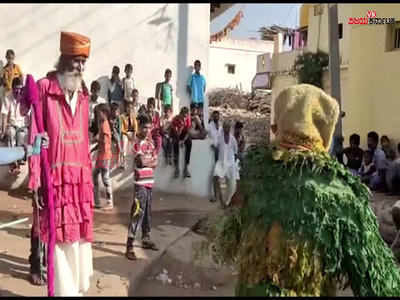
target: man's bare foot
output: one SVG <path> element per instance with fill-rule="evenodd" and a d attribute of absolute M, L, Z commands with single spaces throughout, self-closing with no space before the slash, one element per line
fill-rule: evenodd
<path fill-rule="evenodd" d="M 137 260 L 137 257 L 133 249 L 134 248 L 128 248 L 125 254 L 126 258 L 130 260 Z"/>
<path fill-rule="evenodd" d="M 190 178 L 191 176 L 191 175 L 186 167 L 184 170 L 184 177 L 186 178 Z"/>
<path fill-rule="evenodd" d="M 39 274 L 30 274 L 30 280 L 31 284 L 38 286 L 42 286 L 46 284 L 45 280 L 43 280 Z"/>
<path fill-rule="evenodd" d="M 151 239 L 147 237 L 142 240 L 142 247 L 145 249 L 150 249 L 156 251 L 158 251 L 159 250 L 155 243 L 150 240 Z"/>

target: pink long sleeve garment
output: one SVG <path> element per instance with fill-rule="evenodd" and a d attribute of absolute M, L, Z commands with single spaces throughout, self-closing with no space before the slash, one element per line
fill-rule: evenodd
<path fill-rule="evenodd" d="M 93 241 L 93 189 L 88 130 L 89 106 L 89 100 L 88 91 L 84 88 L 78 92 L 78 98 L 76 111 L 73 115 L 70 107 L 66 101 L 65 96 L 59 84 L 55 73 L 52 73 L 37 82 L 45 129 L 49 137 L 49 161 L 51 169 L 51 178 L 54 190 L 55 221 L 56 229 L 56 243 L 72 243 L 83 239 L 89 242 Z M 36 189 L 40 186 L 40 157 L 30 158 L 30 169 L 29 188 Z M 40 221 L 40 235 L 43 242 L 48 243 L 48 222 Z M 37 134 L 36 117 L 33 113 L 30 134 L 30 140 Z M 40 213 L 41 220 L 48 220 L 48 211 L 43 209 Z"/>
<path fill-rule="evenodd" d="M 294 49 L 299 49 L 300 47 L 300 32 L 298 31 L 296 31 L 294 37 Z"/>

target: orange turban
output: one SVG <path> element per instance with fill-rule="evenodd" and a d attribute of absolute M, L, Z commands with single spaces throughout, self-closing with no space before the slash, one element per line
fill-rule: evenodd
<path fill-rule="evenodd" d="M 82 56 L 89 57 L 90 49 L 90 39 L 87 37 L 76 33 L 68 32 L 61 32 L 60 45 L 60 50 L 62 55 L 78 56 Z"/>

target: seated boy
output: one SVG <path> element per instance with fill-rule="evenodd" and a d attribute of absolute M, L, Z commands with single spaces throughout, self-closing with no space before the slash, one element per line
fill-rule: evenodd
<path fill-rule="evenodd" d="M 133 247 L 133 245 L 139 225 L 142 231 L 142 246 L 146 249 L 158 250 L 155 244 L 150 240 L 151 222 L 152 189 L 154 182 L 154 170 L 157 165 L 157 157 L 154 144 L 151 138 L 150 132 L 152 127 L 152 120 L 146 115 L 142 115 L 138 117 L 139 123 L 139 131 L 133 147 L 134 159 L 134 199 L 131 210 L 130 223 L 128 230 L 128 234 L 126 256 L 129 260 L 137 260 Z"/>
<path fill-rule="evenodd" d="M 393 161 L 391 161 L 387 170 L 386 177 L 386 182 L 388 190 L 390 194 L 396 195 L 400 194 L 400 157 L 399 157 Z M 400 155 L 400 142 L 397 147 L 398 154 Z"/>
<path fill-rule="evenodd" d="M 185 154 L 185 158 L 184 177 L 192 177 L 188 170 L 188 166 L 190 162 L 191 151 L 192 145 L 192 141 L 189 132 L 191 128 L 191 119 L 189 115 L 189 111 L 187 107 L 183 107 L 178 115 L 173 118 L 170 131 L 170 135 L 172 139 L 173 150 L 174 156 L 175 170 L 174 177 L 177 178 L 179 177 L 179 148 L 185 146 L 186 150 Z"/>
<path fill-rule="evenodd" d="M 191 123 L 192 125 L 190 131 L 190 135 L 192 139 L 204 139 L 207 135 L 207 131 L 206 131 L 200 118 L 199 110 L 199 106 L 197 104 L 193 103 L 191 105 Z"/>
<path fill-rule="evenodd" d="M 349 168 L 353 175 L 357 175 L 358 171 L 360 168 L 362 163 L 363 157 L 363 150 L 359 147 L 360 143 L 360 136 L 357 134 L 352 134 L 350 137 L 349 141 L 350 143 L 350 147 L 345 148 L 343 151 L 344 156 L 347 158 L 347 165 L 345 165 Z"/>
<path fill-rule="evenodd" d="M 370 184 L 371 189 L 377 191 L 377 190 L 384 191 L 386 188 L 386 182 L 385 178 L 388 164 L 388 161 L 384 152 L 381 148 L 378 147 L 379 139 L 379 135 L 373 131 L 368 133 L 367 138 L 369 151 L 370 149 L 373 155 L 372 160 L 377 170 L 377 176 L 372 176 Z"/>
<path fill-rule="evenodd" d="M 362 182 L 369 186 L 372 183 L 373 179 L 378 177 L 377 169 L 376 168 L 373 162 L 373 155 L 371 151 L 367 149 L 364 153 L 363 158 L 363 162 L 361 167 L 359 171 L 359 173 Z"/>

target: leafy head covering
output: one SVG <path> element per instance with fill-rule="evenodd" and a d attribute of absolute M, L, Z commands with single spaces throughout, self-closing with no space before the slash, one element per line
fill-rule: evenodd
<path fill-rule="evenodd" d="M 309 84 L 300 84 L 286 88 L 280 93 L 275 101 L 274 109 L 275 109 L 274 121 L 277 126 L 276 140 L 284 145 L 286 144 L 327 151 L 329 149 L 339 113 L 339 107 L 335 99 L 328 95 L 321 89 Z"/>

